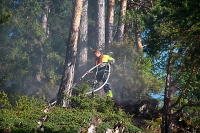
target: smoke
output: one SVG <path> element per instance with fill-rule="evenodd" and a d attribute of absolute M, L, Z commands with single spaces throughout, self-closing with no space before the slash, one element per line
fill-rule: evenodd
<path fill-rule="evenodd" d="M 112 54 L 113 52 L 112 56 L 115 58 L 116 62 L 112 67 L 111 74 L 111 78 L 110 76 L 111 81 L 112 89 L 114 96 L 115 101 L 119 103 L 127 102 L 128 101 L 133 103 L 138 101 L 143 95 L 147 95 L 148 85 L 144 76 L 139 72 L 139 68 L 137 64 L 137 62 L 140 57 L 139 53 L 136 50 L 131 44 L 133 44 L 133 42 L 127 42 L 122 45 L 118 44 L 117 43 L 113 45 Z"/>
<path fill-rule="evenodd" d="M 53 88 L 55 89 L 48 90 L 46 93 L 47 101 L 55 100 L 57 96 L 58 90 L 58 88 Z"/>

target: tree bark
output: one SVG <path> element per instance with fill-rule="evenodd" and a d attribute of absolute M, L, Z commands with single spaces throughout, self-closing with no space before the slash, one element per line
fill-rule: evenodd
<path fill-rule="evenodd" d="M 88 47 L 87 45 L 88 41 L 88 0 L 84 0 L 83 3 L 83 10 L 82 10 L 80 26 L 79 30 L 79 34 L 78 51 L 79 51 L 78 54 L 78 64 L 77 62 L 78 67 L 77 67 L 79 75 L 82 75 L 86 70 L 87 61 Z"/>
<path fill-rule="evenodd" d="M 124 36 L 124 22 L 126 11 L 127 4 L 127 0 L 121 0 L 120 11 L 121 9 L 120 13 L 120 17 L 119 20 L 120 18 L 118 25 L 117 38 L 117 42 L 121 42 L 119 43 L 123 42 Z"/>
<path fill-rule="evenodd" d="M 114 12 L 115 0 L 108 0 L 107 14 L 106 25 L 105 40 L 105 42 L 106 46 L 105 46 L 107 51 L 110 51 L 111 45 L 111 44 L 113 41 L 113 33 L 114 17 Z"/>
<path fill-rule="evenodd" d="M 100 47 L 104 45 L 101 45 L 105 43 L 105 1 L 103 0 L 98 0 L 97 3 L 97 17 L 96 24 L 97 36 L 96 34 L 97 38 L 96 47 L 95 49 L 100 49 Z M 101 48 L 101 49 L 105 49 L 103 48 L 105 47 Z"/>
<path fill-rule="evenodd" d="M 167 69 L 166 84 L 165 87 L 164 100 L 164 104 L 162 120 L 162 125 L 161 132 L 164 133 L 168 133 L 169 127 L 168 129 L 169 125 L 168 120 L 168 116 L 170 115 L 171 105 L 169 97 L 170 85 L 171 70 L 170 67 L 172 59 L 171 54 L 171 53 L 170 51 L 169 56 L 168 62 Z"/>
<path fill-rule="evenodd" d="M 135 20 L 135 38 L 138 52 L 143 50 L 142 41 L 141 42 L 140 32 L 140 28 L 138 24 L 137 17 Z"/>
<path fill-rule="evenodd" d="M 69 101 L 68 97 L 71 96 L 72 90 L 73 81 L 74 77 L 74 71 L 77 52 L 78 34 L 82 10 L 83 0 L 76 0 L 74 4 L 73 15 L 72 19 L 71 26 L 68 43 L 67 46 L 65 62 L 64 70 L 63 75 L 61 81 L 60 87 L 57 96 L 57 104 L 58 104 L 64 107 L 68 107 L 69 105 Z"/>
<path fill-rule="evenodd" d="M 48 29 L 46 28 L 48 28 L 47 24 L 49 23 L 47 23 L 48 17 L 49 5 L 48 1 L 45 0 L 44 2 L 45 6 L 43 7 L 44 13 L 42 17 L 42 28 L 46 29 L 45 30 L 45 34 L 48 35 L 47 32 L 48 34 Z"/>
<path fill-rule="evenodd" d="M 41 41 L 40 47 L 41 53 L 44 53 L 44 50 L 43 45 L 45 41 L 47 35 L 47 31 L 48 17 L 49 4 L 48 1 L 44 0 L 44 5 L 43 9 L 44 13 L 42 16 L 42 18 L 41 25 L 44 30 L 44 36 L 42 36 L 40 41 Z M 42 82 L 42 72 L 44 68 L 43 69 L 44 65 L 43 57 L 41 54 L 40 59 L 39 71 L 36 75 L 36 79 L 38 82 Z"/>

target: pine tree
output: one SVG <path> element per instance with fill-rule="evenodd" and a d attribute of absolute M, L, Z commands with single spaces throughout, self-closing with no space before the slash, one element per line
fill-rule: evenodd
<path fill-rule="evenodd" d="M 75 61 L 76 63 L 77 50 L 78 38 L 79 28 L 81 16 L 82 10 L 83 0 L 76 0 L 74 3 L 73 15 L 71 24 L 71 28 L 68 41 L 66 53 L 65 63 L 63 75 L 62 77 L 60 86 L 57 97 L 57 104 L 58 104 L 64 107 L 68 107 L 69 105 L 69 101 L 68 97 L 71 96 L 72 90 L 73 81 L 74 75 Z"/>
<path fill-rule="evenodd" d="M 115 0 L 110 0 L 108 1 L 107 12 L 106 26 L 105 33 L 105 43 L 106 51 L 110 51 L 111 45 L 113 41 L 113 32 L 114 28 L 113 30 L 114 24 L 114 12 L 115 4 Z"/>
<path fill-rule="evenodd" d="M 88 0 L 84 0 L 83 5 L 83 10 L 81 15 L 81 19 L 79 31 L 79 35 L 78 50 L 78 56 L 77 65 L 78 65 L 77 69 L 78 73 L 76 74 L 81 75 L 86 71 L 87 62 L 88 50 L 88 43 L 87 45 L 88 41 Z"/>
<path fill-rule="evenodd" d="M 96 19 L 96 37 L 97 37 L 95 49 L 99 49 L 102 44 L 105 44 L 105 1 L 103 0 L 97 0 L 97 10 L 96 14 L 97 12 L 96 16 L 97 14 Z"/>
<path fill-rule="evenodd" d="M 117 42 L 121 42 L 119 43 L 123 42 L 124 36 L 124 26 L 125 16 L 126 12 L 127 0 L 121 0 L 120 5 L 120 15 L 118 25 L 117 38 Z"/>

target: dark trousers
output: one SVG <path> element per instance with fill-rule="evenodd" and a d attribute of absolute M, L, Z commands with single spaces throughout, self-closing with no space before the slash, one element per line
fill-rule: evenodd
<path fill-rule="evenodd" d="M 106 67 L 100 68 L 98 69 L 95 80 L 99 81 L 98 82 L 102 81 L 104 84 L 106 80 L 107 80 L 109 72 L 108 74 L 108 66 L 104 66 Z M 110 89 L 111 91 L 109 83 L 109 78 L 107 82 L 104 86 L 104 92 L 107 93 Z"/>

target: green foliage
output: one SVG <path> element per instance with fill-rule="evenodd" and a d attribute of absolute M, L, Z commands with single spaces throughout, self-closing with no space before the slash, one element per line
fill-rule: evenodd
<path fill-rule="evenodd" d="M 132 115 L 127 115 L 123 110 L 119 109 L 120 110 L 115 110 L 114 106 L 114 102 L 112 99 L 108 98 L 103 98 L 98 95 L 95 95 L 94 98 L 90 98 L 90 96 L 83 94 L 82 94 L 77 97 L 78 96 L 74 96 L 70 97 L 72 107 L 75 108 L 82 110 L 84 110 L 82 109 L 88 110 L 89 108 L 96 112 L 95 114 L 99 115 L 102 120 L 103 118 L 103 123 L 97 126 L 97 130 L 100 132 L 102 132 L 109 128 L 112 128 L 117 122 L 121 121 L 125 127 L 125 130 L 128 131 L 132 132 L 135 131 L 140 131 L 140 129 L 134 126 L 131 121 Z"/>
<path fill-rule="evenodd" d="M 77 97 L 76 96 L 74 97 L 75 96 L 70 97 L 71 101 L 72 108 L 73 107 L 82 109 L 86 109 L 89 108 L 97 110 L 98 112 L 107 113 L 108 113 L 111 108 L 112 110 L 112 108 L 114 105 L 114 101 L 108 98 L 108 99 L 100 97 L 99 95 L 95 95 L 94 98 L 88 98 L 88 95 L 82 94 Z"/>
<path fill-rule="evenodd" d="M 153 73 L 152 68 L 152 63 L 150 58 L 146 57 L 144 57 L 140 52 L 139 54 L 133 46 L 132 47 L 133 41 L 131 40 L 125 40 L 123 44 L 123 45 L 116 43 L 113 45 L 112 50 L 114 54 L 113 56 L 116 60 L 116 62 L 114 65 L 113 71 L 112 71 L 111 75 L 113 90 L 118 90 L 113 92 L 115 96 L 126 97 L 138 98 L 143 95 L 147 96 L 151 93 L 157 93 L 161 91 L 160 88 L 164 87 L 163 86 L 163 81 L 162 77 L 158 77 L 159 73 L 157 74 Z"/>
<path fill-rule="evenodd" d="M 44 125 L 45 125 L 45 128 L 51 129 L 52 132 L 57 132 L 61 130 L 65 130 L 67 132 L 75 132 L 79 129 L 83 127 L 87 127 L 91 117 L 92 117 L 93 113 L 92 111 L 81 109 L 68 109 L 57 107 L 52 109 L 50 114 L 48 115 L 49 119 Z"/>
<path fill-rule="evenodd" d="M 34 109 L 38 106 L 39 107 L 43 106 L 43 108 L 45 104 L 42 99 L 38 99 L 34 97 L 29 97 L 25 95 L 21 95 L 23 96 L 19 96 L 18 101 L 17 99 L 15 109 L 19 110 L 23 110 L 21 111 L 26 110 L 30 110 Z"/>
<path fill-rule="evenodd" d="M 25 131 L 30 132 L 37 127 L 37 123 L 39 115 L 42 115 L 42 112 L 39 110 L 29 110 L 21 111 L 10 109 L 11 110 L 6 109 L 2 109 L 4 110 L 1 110 L 0 118 L 1 120 L 1 124 L 0 128 L 3 129 L 5 127 L 10 127 L 12 130 L 12 132 L 19 131 L 22 129 Z"/>
<path fill-rule="evenodd" d="M 4 14 L 0 16 L 0 24 L 4 24 L 5 22 L 9 21 L 9 20 L 11 16 L 11 14 L 6 15 Z"/>
<path fill-rule="evenodd" d="M 131 132 L 142 131 L 133 125 L 131 119 L 133 116 L 126 114 L 122 109 L 116 110 L 113 106 L 114 102 L 110 99 L 102 98 L 96 95 L 95 94 L 95 98 L 91 98 L 87 96 L 82 95 L 78 96 L 71 97 L 71 104 L 74 106 L 71 108 L 66 108 L 55 106 L 56 107 L 51 107 L 48 113 L 42 112 L 46 108 L 41 100 L 42 99 L 38 99 L 31 97 L 23 96 L 19 96 L 19 98 L 16 102 L 16 106 L 12 106 L 12 108 L 8 109 L 0 109 L 0 129 L 3 130 L 7 128 L 11 130 L 11 132 L 28 132 L 32 133 L 37 132 L 43 132 L 39 129 L 38 124 L 39 120 L 47 116 L 47 119 L 43 122 L 44 131 L 45 133 L 58 132 L 58 133 L 65 132 L 73 133 L 83 128 L 88 128 L 93 118 L 94 123 L 97 117 L 101 119 L 103 123 L 97 124 L 97 131 L 102 132 L 109 128 L 113 128 L 117 122 L 121 121 L 125 127 L 125 130 Z M 90 105 L 92 106 L 88 106 L 88 102 Z"/>
<path fill-rule="evenodd" d="M 0 108 L 11 108 L 11 103 L 10 105 L 9 99 L 6 93 L 2 92 L 0 92 L 0 105 L 1 107 Z"/>
<path fill-rule="evenodd" d="M 156 121 L 156 122 L 149 120 L 145 120 L 146 124 L 145 125 L 144 124 L 142 128 L 145 133 L 153 133 L 157 130 L 160 130 L 161 121 L 160 123 Z"/>
<path fill-rule="evenodd" d="M 187 106 L 198 106 L 200 102 L 199 99 L 199 83 L 198 76 L 200 63 L 199 56 L 200 51 L 199 50 L 199 27 L 198 29 L 200 19 L 199 14 L 195 13 L 200 11 L 199 4 L 197 1 L 193 0 L 188 1 L 186 0 L 179 1 L 173 0 L 167 0 L 162 1 L 158 0 L 154 1 L 154 5 L 148 15 L 144 17 L 145 22 L 146 26 L 145 40 L 148 45 L 147 50 L 148 55 L 153 56 L 154 61 L 156 65 L 153 65 L 157 71 L 166 71 L 167 66 L 170 66 L 168 73 L 170 73 L 170 81 L 179 81 L 175 85 L 178 89 L 173 88 L 173 91 L 175 91 L 174 99 L 173 103 L 177 102 L 178 103 L 174 108 L 173 112 L 178 110 L 182 107 L 186 108 L 182 110 L 192 114 L 192 112 L 188 110 Z M 197 116 L 193 116 L 194 119 Z"/>
<path fill-rule="evenodd" d="M 164 76 L 163 72 L 154 72 L 152 68 L 153 68 L 153 66 L 152 59 L 148 57 L 140 56 L 137 61 L 137 67 L 140 69 L 137 71 L 141 72 L 141 73 L 146 80 L 146 84 L 147 83 L 149 88 L 152 93 L 156 94 L 162 91 L 162 87 L 164 87 Z"/>
<path fill-rule="evenodd" d="M 0 112 L 1 112 L 0 115 L 1 122 L 0 127 L 2 129 L 6 128 L 10 128 L 12 132 L 35 132 L 35 131 L 37 127 L 37 123 L 40 116 L 44 115 L 44 112 L 41 111 L 45 106 L 44 102 L 39 99 L 34 98 L 30 98 L 27 96 L 19 96 L 18 100 L 16 102 L 16 106 L 13 105 L 12 108 L 8 109 L 1 109 Z"/>
<path fill-rule="evenodd" d="M 5 15 L 12 14 L 12 16 L 9 16 L 9 21 L 2 25 L 0 25 L 0 38 L 1 42 L 0 49 L 0 62 L 1 67 L 0 72 L 0 90 L 6 89 L 9 94 L 8 96 L 18 93 L 37 95 L 40 96 L 50 90 L 56 88 L 58 88 L 64 63 L 65 53 L 66 48 L 65 43 L 66 37 L 69 32 L 69 26 L 71 15 L 72 1 L 63 0 L 57 1 L 54 0 L 50 1 L 36 1 L 32 0 L 26 1 L 20 1 L 16 2 L 11 0 L 1 1 L 0 6 L 1 13 Z M 47 30 L 43 29 L 41 21 L 45 12 L 48 16 L 47 21 Z M 44 5 L 49 5 L 49 12 L 44 11 Z"/>
<path fill-rule="evenodd" d="M 185 0 L 181 1 L 178 2 L 173 0 L 167 1 L 161 1 L 157 0 L 159 1 L 154 1 L 154 6 L 149 14 L 145 18 L 146 22 L 147 36 L 146 40 L 149 45 L 150 43 L 149 48 L 150 48 L 148 52 L 155 55 L 156 53 L 158 54 L 160 50 L 164 51 L 167 50 L 169 45 L 171 45 L 175 44 L 176 48 L 185 48 L 191 44 L 194 43 L 198 48 L 198 43 L 199 41 L 197 37 L 199 33 L 199 29 L 193 28 L 200 24 L 198 22 L 199 18 L 198 16 L 195 12 L 199 12 L 199 5 L 196 0 L 189 1 Z M 188 12 L 186 13 L 182 13 L 180 12 Z"/>
<path fill-rule="evenodd" d="M 171 49 L 174 53 L 170 56 L 173 56 L 172 67 L 173 74 L 174 73 L 180 72 L 183 66 L 185 70 L 191 70 L 192 65 L 191 64 L 195 63 L 200 64 L 197 58 L 199 55 L 199 51 L 196 49 L 199 49 L 199 39 L 197 39 L 198 34 L 198 29 L 193 29 L 198 23 L 199 17 L 194 17 L 196 13 L 193 12 L 199 11 L 198 4 L 194 1 L 183 1 L 179 2 L 172 0 L 168 1 L 154 1 L 155 3 L 150 13 L 146 18 L 147 23 L 146 28 L 148 29 L 146 39 L 147 43 L 148 41 L 149 47 L 148 52 L 153 55 L 158 55 L 155 57 L 162 57 L 158 59 L 161 62 L 160 65 L 163 64 L 163 68 L 166 69 L 166 64 L 164 63 L 169 56 L 168 51 Z M 187 11 L 187 13 L 183 14 L 180 12 Z M 189 10 L 193 10 L 192 12 L 188 13 Z M 183 77 L 189 74 L 184 75 Z"/>
<path fill-rule="evenodd" d="M 5 1 L 0 1 L 0 25 L 2 25 L 9 21 L 12 16 L 11 12 L 8 10 L 7 11 L 7 7 L 5 5 Z"/>

